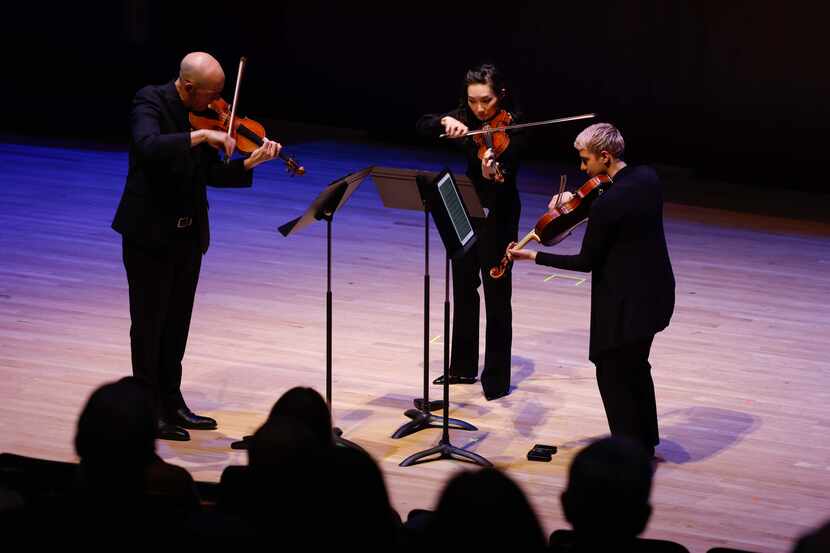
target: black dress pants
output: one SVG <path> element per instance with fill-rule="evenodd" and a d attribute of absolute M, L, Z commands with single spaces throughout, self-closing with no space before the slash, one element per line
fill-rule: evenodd
<path fill-rule="evenodd" d="M 473 225 L 478 235 L 478 241 L 464 256 L 453 261 L 453 308 L 451 362 L 449 371 L 451 375 L 473 377 L 478 376 L 480 299 L 478 288 L 483 283 L 486 314 L 485 358 L 481 381 L 485 396 L 496 397 L 507 394 L 510 386 L 511 368 L 512 316 L 511 299 L 512 291 L 511 268 L 501 279 L 493 279 L 489 274 L 490 268 L 499 264 L 509 243 L 516 240 L 518 226 L 495 218 L 483 220 L 473 220 Z"/>
<path fill-rule="evenodd" d="M 640 443 L 651 453 L 659 442 L 659 438 L 654 387 L 648 359 L 654 336 L 604 352 L 595 360 L 597 380 L 612 436 L 625 436 Z"/>
<path fill-rule="evenodd" d="M 182 230 L 182 235 L 162 248 L 151 247 L 123 238 L 123 260 L 128 279 L 131 323 L 130 333 L 133 374 L 147 382 L 153 391 L 157 413 L 161 418 L 185 405 L 181 392 L 182 362 L 186 346 L 195 294 L 201 265 L 202 254 L 195 229 Z"/>

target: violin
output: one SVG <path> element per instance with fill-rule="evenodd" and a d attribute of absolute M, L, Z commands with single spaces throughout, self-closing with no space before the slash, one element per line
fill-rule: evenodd
<path fill-rule="evenodd" d="M 564 117 L 542 121 L 514 124 L 512 114 L 502 109 L 499 113 L 480 129 L 467 132 L 461 136 L 451 137 L 445 133 L 440 134 L 440 138 L 459 138 L 472 137 L 479 147 L 478 158 L 482 160 L 488 148 L 493 150 L 496 159 L 508 148 L 510 140 L 506 132 L 508 130 L 542 126 L 592 118 L 596 117 L 595 113 Z M 496 180 L 500 182 L 504 181 L 504 174 L 496 162 Z"/>
<path fill-rule="evenodd" d="M 507 249 L 521 249 L 531 241 L 535 240 L 545 246 L 552 246 L 567 238 L 577 226 L 587 221 L 591 204 L 614 182 L 608 175 L 598 175 L 585 182 L 574 194 L 572 198 L 565 202 L 559 202 L 538 219 L 534 229 L 518 242 L 509 244 Z M 510 262 L 506 252 L 499 265 L 489 270 L 490 276 L 495 279 L 501 278 L 506 272 Z M 560 181 L 560 197 L 564 189 L 566 177 L 563 175 Z"/>
<path fill-rule="evenodd" d="M 259 123 L 249 118 L 236 116 L 236 110 L 243 69 L 247 59 L 243 57 L 240 63 L 233 104 L 231 107 L 224 99 L 220 98 L 210 103 L 206 111 L 197 113 L 191 112 L 188 116 L 193 129 L 205 129 L 222 131 L 227 133 L 236 140 L 236 148 L 243 153 L 250 154 L 267 140 L 264 127 Z M 305 174 L 305 168 L 281 149 L 278 155 L 285 163 L 291 176 Z"/>
<path fill-rule="evenodd" d="M 266 138 L 266 133 L 264 127 L 256 121 L 246 117 L 234 117 L 232 137 L 236 139 L 236 147 L 241 153 L 249 154 L 261 146 Z M 230 111 L 228 103 L 224 99 L 220 98 L 210 103 L 206 111 L 197 113 L 191 112 L 189 116 L 191 125 L 195 129 L 207 129 L 228 132 L 230 117 Z M 304 167 L 282 150 L 278 155 L 285 163 L 291 175 L 303 175 L 305 171 Z"/>
<path fill-rule="evenodd" d="M 494 157 L 497 158 L 506 150 L 510 142 L 507 132 L 503 130 L 497 131 L 491 130 L 494 128 L 508 127 L 513 123 L 513 118 L 511 114 L 505 110 L 501 110 L 483 126 L 480 133 L 473 135 L 473 139 L 478 147 L 478 158 L 483 160 L 488 149 L 493 151 Z M 497 161 L 493 163 L 496 172 L 495 179 L 498 182 L 504 182 L 504 175 Z"/>

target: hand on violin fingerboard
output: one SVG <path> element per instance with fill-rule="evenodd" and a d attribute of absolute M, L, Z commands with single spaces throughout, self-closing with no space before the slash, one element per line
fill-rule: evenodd
<path fill-rule="evenodd" d="M 534 250 L 517 249 L 514 247 L 510 247 L 517 245 L 514 243 L 508 246 L 507 253 L 508 258 L 513 261 L 535 261 L 537 252 Z"/>
<path fill-rule="evenodd" d="M 494 180 L 497 182 L 504 182 L 504 177 L 500 170 L 498 162 L 495 159 L 495 155 L 492 149 L 488 149 L 480 162 L 482 163 L 481 168 L 483 177 L 488 180 Z"/>
<path fill-rule="evenodd" d="M 252 152 L 251 154 L 244 162 L 245 169 L 251 169 L 262 163 L 272 160 L 278 156 L 282 148 L 281 144 L 264 138 L 262 145 Z"/>

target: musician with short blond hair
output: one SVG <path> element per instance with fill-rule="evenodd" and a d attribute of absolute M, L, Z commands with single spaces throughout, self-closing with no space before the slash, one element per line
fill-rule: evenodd
<path fill-rule="evenodd" d="M 612 179 L 611 186 L 592 203 L 580 252 L 574 256 L 512 248 L 507 251 L 513 260 L 531 260 L 540 265 L 592 273 L 589 359 L 596 365 L 597 379 L 612 436 L 628 436 L 642 443 L 652 455 L 659 440 L 654 387 L 648 360 L 654 336 L 668 326 L 675 304 L 675 282 L 664 233 L 662 187 L 656 172 L 648 166 L 628 166 L 622 158 L 625 144 L 619 129 L 607 123 L 598 123 L 588 127 L 577 136 L 574 145 L 581 159 L 581 169 L 591 177 L 606 175 Z"/>

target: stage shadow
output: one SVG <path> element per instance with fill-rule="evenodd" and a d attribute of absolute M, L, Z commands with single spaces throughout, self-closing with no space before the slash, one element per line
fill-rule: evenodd
<path fill-rule="evenodd" d="M 338 415 L 338 420 L 343 421 L 347 421 L 350 423 L 350 427 L 354 427 L 356 423 L 364 421 L 370 417 L 373 413 L 372 411 L 364 409 L 351 409 L 353 410 L 346 411 Z"/>
<path fill-rule="evenodd" d="M 451 443 L 466 451 L 477 452 L 480 443 L 487 439 L 490 434 L 490 431 L 479 431 L 471 436 L 468 432 L 453 431 L 451 438 Z M 463 443 L 463 445 L 458 445 L 459 443 Z"/>
<path fill-rule="evenodd" d="M 656 448 L 656 454 L 667 462 L 674 464 L 683 464 L 705 460 L 740 443 L 746 435 L 756 430 L 760 425 L 760 419 L 746 413 L 718 408 L 700 407 L 693 407 L 666 412 L 658 415 L 660 434 L 660 443 Z M 561 449 L 581 448 L 609 435 L 605 434 L 578 439 L 562 444 Z"/>
<path fill-rule="evenodd" d="M 760 425 L 760 419 L 746 413 L 725 409 L 705 407 L 693 407 L 666 412 L 659 416 L 661 441 L 656 453 L 670 463 L 681 464 L 705 460 L 740 443 L 746 435 L 756 430 Z"/>
<path fill-rule="evenodd" d="M 511 358 L 511 371 L 512 369 L 510 392 L 511 393 L 517 389 L 519 384 L 535 373 L 535 362 L 529 358 L 513 355 Z"/>
<path fill-rule="evenodd" d="M 403 411 L 408 409 L 413 408 L 413 399 L 422 395 L 415 392 L 410 396 L 395 394 L 388 394 L 374 398 L 367 402 L 367 405 L 384 408 Z M 430 400 L 440 399 L 440 396 L 436 394 L 432 396 L 432 390 L 430 390 Z"/>
<path fill-rule="evenodd" d="M 222 403 L 202 392 L 195 390 L 184 388 L 183 393 L 184 398 L 189 408 L 193 411 L 198 414 L 205 412 L 214 412 L 222 409 Z"/>
<path fill-rule="evenodd" d="M 535 437 L 535 429 L 544 426 L 550 410 L 540 402 L 532 399 L 521 403 L 519 411 L 513 418 L 513 424 L 516 431 L 519 435 L 527 438 L 531 438 Z"/>
<path fill-rule="evenodd" d="M 231 449 L 230 444 L 238 438 L 230 437 L 219 431 L 190 431 L 191 437 L 191 442 L 173 442 L 161 440 L 156 440 L 156 453 L 166 461 L 174 464 L 183 466 L 189 470 L 193 468 L 199 471 L 220 471 L 238 456 L 238 452 Z"/>

